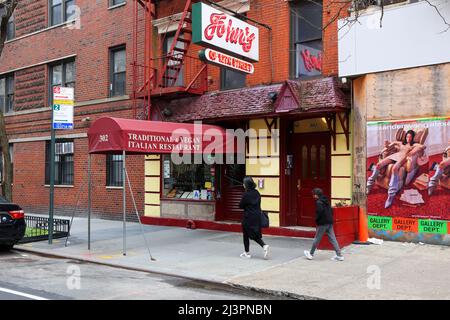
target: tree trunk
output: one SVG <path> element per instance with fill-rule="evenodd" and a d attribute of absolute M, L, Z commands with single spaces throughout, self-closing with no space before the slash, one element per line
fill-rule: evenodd
<path fill-rule="evenodd" d="M 3 114 L 0 110 L 0 145 L 2 150 L 4 167 L 3 173 L 2 190 L 2 194 L 10 201 L 12 201 L 12 182 L 13 174 L 11 158 L 9 151 L 9 143 L 8 138 L 6 134 L 6 128 Z"/>

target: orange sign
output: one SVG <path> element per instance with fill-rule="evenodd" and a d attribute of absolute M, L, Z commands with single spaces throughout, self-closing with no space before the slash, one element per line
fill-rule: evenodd
<path fill-rule="evenodd" d="M 418 221 L 417 219 L 403 218 L 393 218 L 392 230 L 396 231 L 413 232 L 418 232 Z"/>

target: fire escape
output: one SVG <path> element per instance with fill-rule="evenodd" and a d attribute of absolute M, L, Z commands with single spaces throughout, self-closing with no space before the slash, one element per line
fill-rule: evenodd
<path fill-rule="evenodd" d="M 166 28 L 175 22 L 178 26 L 172 38 L 165 32 L 154 41 L 153 28 L 153 22 L 157 15 L 155 2 L 160 3 L 165 1 L 145 0 L 134 0 L 133 28 L 132 97 L 134 118 L 151 120 L 151 108 L 153 99 L 174 99 L 188 96 L 204 94 L 207 90 L 207 65 L 196 57 L 189 55 L 189 50 L 192 40 L 192 29 L 191 10 L 193 1 L 187 0 L 181 14 L 171 15 Z"/>

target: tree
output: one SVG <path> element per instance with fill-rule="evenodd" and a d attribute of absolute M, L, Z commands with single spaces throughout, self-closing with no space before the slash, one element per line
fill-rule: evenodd
<path fill-rule="evenodd" d="M 9 140 L 6 133 L 6 127 L 3 112 L 0 108 L 0 146 L 2 150 L 4 163 L 3 181 L 2 188 L 2 193 L 7 199 L 12 200 L 12 183 L 13 175 L 11 159 L 9 149 Z M 0 0 L 0 58 L 2 53 L 7 35 L 7 26 L 8 22 L 14 11 L 16 7 L 20 0 Z"/>

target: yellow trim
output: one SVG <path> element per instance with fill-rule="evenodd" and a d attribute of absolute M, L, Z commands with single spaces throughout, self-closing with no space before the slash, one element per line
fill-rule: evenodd
<path fill-rule="evenodd" d="M 279 218 L 281 216 L 277 213 L 269 213 L 269 223 L 270 227 L 279 227 L 280 225 L 280 223 Z"/>
<path fill-rule="evenodd" d="M 160 205 L 160 194 L 158 193 L 146 193 L 145 196 L 145 204 L 153 204 Z"/>
<path fill-rule="evenodd" d="M 270 198 L 262 196 L 261 199 L 261 209 L 267 211 L 274 211 L 279 212 L 280 210 L 280 199 L 278 198 L 274 198 L 270 197 Z"/>
<path fill-rule="evenodd" d="M 160 192 L 160 178 L 158 177 L 146 177 L 145 180 L 145 191 L 156 192 Z"/>
<path fill-rule="evenodd" d="M 146 155 L 145 158 L 145 160 L 153 160 L 160 159 L 160 155 Z"/>
<path fill-rule="evenodd" d="M 337 157 L 332 157 L 332 162 L 331 160 L 332 166 L 331 176 L 351 176 L 352 174 L 352 157 L 350 156 L 335 156 Z"/>
<path fill-rule="evenodd" d="M 270 175 L 274 175 L 278 176 L 280 173 L 280 165 L 279 158 L 264 158 L 260 159 L 250 158 L 246 160 L 246 171 L 247 175 L 254 176 L 252 175 L 261 176 Z"/>
<path fill-rule="evenodd" d="M 333 143 L 333 137 L 331 140 L 331 148 L 332 154 L 348 154 L 352 153 L 351 137 L 350 135 L 350 140 L 349 149 L 347 149 L 346 140 L 346 136 L 343 134 L 339 134 L 337 135 L 336 136 L 336 150 L 334 150 Z"/>
<path fill-rule="evenodd" d="M 146 161 L 145 164 L 145 175 L 158 175 L 158 177 L 161 173 L 160 174 L 161 168 L 160 161 Z"/>
<path fill-rule="evenodd" d="M 145 216 L 158 217 L 162 216 L 161 215 L 161 213 L 160 206 L 145 206 Z"/>
<path fill-rule="evenodd" d="M 352 179 L 350 178 L 332 178 L 331 188 L 332 192 L 332 198 L 352 198 Z"/>
<path fill-rule="evenodd" d="M 262 189 L 261 189 L 257 187 L 257 189 L 260 193 L 262 195 L 268 195 L 279 196 L 280 194 L 280 180 L 279 178 L 265 177 L 253 177 L 254 181 L 257 185 L 258 187 L 258 183 L 259 179 L 264 179 L 264 184 Z"/>

